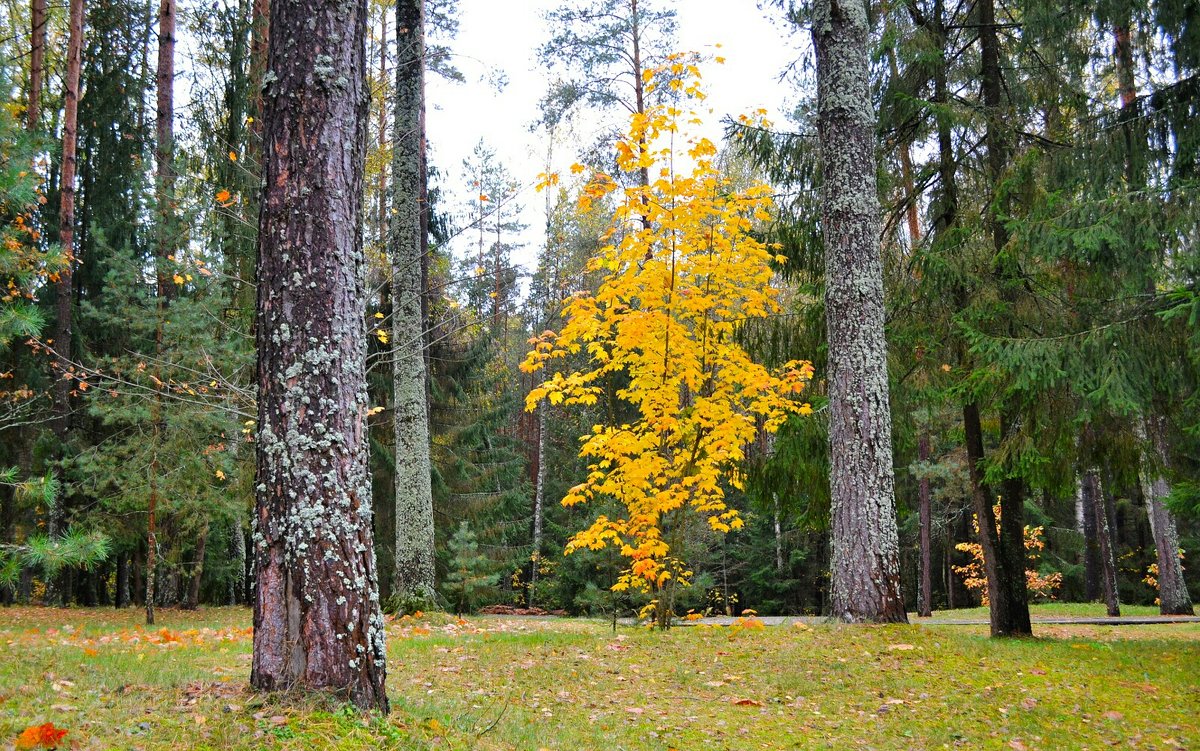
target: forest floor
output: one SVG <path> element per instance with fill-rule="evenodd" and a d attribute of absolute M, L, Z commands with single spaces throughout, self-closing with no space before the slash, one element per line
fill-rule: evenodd
<path fill-rule="evenodd" d="M 328 698 L 258 695 L 247 688 L 251 643 L 250 612 L 242 607 L 160 611 L 156 627 L 142 626 L 140 610 L 0 608 L 0 749 L 9 748 L 26 727 L 50 722 L 68 732 L 59 748 L 84 749 L 554 749 L 1003 749 L 1200 748 L 1200 623 L 1145 626 L 1040 625 L 1035 640 L 990 640 L 984 627 L 794 625 L 767 629 L 753 621 L 722 627 L 676 629 L 663 633 L 574 619 L 457 618 L 438 613 L 388 622 L 390 716 L 364 718 Z M 1103 614 L 1097 606 L 1071 606 L 1078 615 Z"/>

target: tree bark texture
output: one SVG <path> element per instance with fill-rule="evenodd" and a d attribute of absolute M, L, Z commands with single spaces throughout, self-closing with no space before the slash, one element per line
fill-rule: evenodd
<path fill-rule="evenodd" d="M 31 132 L 36 130 L 39 122 L 43 83 L 45 76 L 45 54 L 48 19 L 48 7 L 47 0 L 32 0 L 31 12 L 30 76 L 26 117 L 26 128 Z"/>
<path fill-rule="evenodd" d="M 198 608 L 200 592 L 203 576 L 205 557 L 210 525 L 209 520 L 205 519 L 197 536 L 188 591 L 184 607 L 185 609 L 194 610 Z"/>
<path fill-rule="evenodd" d="M 425 59 L 423 0 L 398 0 L 396 30 L 398 47 L 392 169 L 392 268 L 394 393 L 396 538 L 393 595 L 402 601 L 428 599 L 434 597 L 434 527 L 424 345 L 422 262 L 423 250 L 421 217 L 425 162 L 422 134 Z"/>
<path fill-rule="evenodd" d="M 176 0 L 161 0 L 158 13 L 158 57 L 156 73 L 156 196 L 159 219 L 157 244 L 158 256 L 158 293 L 166 303 L 174 296 L 174 286 L 170 281 L 166 266 L 175 244 L 174 200 L 175 186 L 174 169 L 173 84 L 175 72 L 174 52 L 175 48 Z"/>
<path fill-rule="evenodd" d="M 264 97 L 264 185 L 259 220 L 257 321 L 258 383 L 257 475 L 254 542 L 256 579 L 252 684 L 263 691 L 296 688 L 338 690 L 360 708 L 386 710 L 384 626 L 379 602 L 371 522 L 371 488 L 368 463 L 364 255 L 362 246 L 363 180 L 369 98 L 365 77 L 366 0 L 302 0 L 272 4 L 268 64 Z"/>
<path fill-rule="evenodd" d="M 932 608 L 932 555 L 931 548 L 932 512 L 930 478 L 923 472 L 918 486 L 919 520 L 919 542 L 921 565 L 918 599 L 918 617 L 930 617 Z M 918 458 L 926 467 L 931 457 L 931 441 L 928 433 L 923 431 L 918 440 Z"/>
<path fill-rule="evenodd" d="M 983 475 L 984 450 L 982 428 L 977 405 L 969 403 L 962 408 L 966 448 L 979 541 L 982 549 L 989 606 L 991 636 L 1015 636 L 1032 634 L 1025 592 L 1025 574 L 1022 529 L 1022 555 L 1016 562 L 1005 555 L 995 513 L 992 506 L 992 499 L 996 497 L 991 487 L 986 484 Z"/>
<path fill-rule="evenodd" d="M 880 218 L 875 175 L 875 119 L 872 107 L 869 78 L 867 9 L 863 0 L 821 0 L 814 5 L 813 34 L 817 55 L 818 103 L 824 191 L 822 217 L 825 240 L 826 278 L 825 300 L 829 347 L 830 434 L 833 553 L 833 615 L 843 621 L 907 621 L 900 587 L 898 540 L 894 504 L 894 481 L 883 311 L 883 284 L 878 235 Z"/>
<path fill-rule="evenodd" d="M 1088 495 L 1091 489 L 1085 486 L 1083 477 L 1079 476 L 1077 483 L 1077 521 L 1078 531 L 1082 534 L 1084 543 L 1082 554 L 1084 569 L 1084 593 L 1087 600 L 1092 602 L 1101 598 L 1100 556 L 1096 528 L 1095 506 Z"/>
<path fill-rule="evenodd" d="M 1141 429 L 1149 438 L 1152 452 L 1143 452 L 1143 493 L 1157 555 L 1160 612 L 1165 615 L 1194 615 L 1193 603 L 1185 582 L 1179 556 L 1179 539 L 1174 516 L 1164 503 L 1171 490 L 1165 472 L 1168 460 L 1168 450 L 1165 419 L 1160 418 L 1148 418 Z M 1147 461 L 1151 457 L 1156 458 L 1156 462 Z"/>
<path fill-rule="evenodd" d="M 548 440 L 548 414 L 549 406 L 544 402 L 540 402 L 537 407 L 537 465 L 533 517 L 533 531 L 530 582 L 528 600 L 528 607 L 534 607 L 536 599 L 535 594 L 538 572 L 542 553 L 546 479 L 547 475 L 546 456 L 546 444 Z"/>
<path fill-rule="evenodd" d="M 1117 575 L 1113 543 L 1098 470 L 1089 468 L 1080 479 L 1081 493 L 1085 507 L 1090 507 L 1091 515 L 1094 520 L 1095 546 L 1097 554 L 1099 581 L 1108 616 L 1119 617 L 1120 613 L 1117 583 Z"/>
<path fill-rule="evenodd" d="M 1003 299 L 1012 304 L 1012 288 L 1019 272 L 1006 252 L 1009 236 L 1002 217 L 1006 212 L 1007 201 L 1002 195 L 998 197 L 1007 167 L 1011 148 L 1009 128 L 1003 110 L 1004 84 L 995 14 L 994 0 L 981 0 L 977 5 L 980 47 L 981 95 L 986 117 L 984 141 L 986 148 L 988 178 L 993 196 L 986 218 L 994 255 L 994 273 Z M 987 569 L 989 577 L 996 574 L 997 580 L 988 586 L 993 636 L 1030 635 L 1031 631 L 1025 570 L 1027 559 L 1024 544 L 1024 502 L 1025 484 L 1021 478 L 1010 473 L 999 485 L 1000 520 L 993 555 L 996 559 L 996 567 Z M 974 438 L 975 455 L 970 457 L 974 472 L 976 504 L 981 537 L 990 536 L 994 519 L 990 506 L 991 493 L 982 493 L 982 465 L 983 455 L 982 432 L 978 425 L 978 410 L 976 406 Z M 1001 440 L 1008 440 L 1020 430 L 1020 416 L 1001 403 L 1000 408 Z"/>

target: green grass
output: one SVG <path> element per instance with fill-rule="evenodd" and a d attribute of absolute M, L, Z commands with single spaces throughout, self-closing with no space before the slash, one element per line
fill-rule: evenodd
<path fill-rule="evenodd" d="M 991 748 L 1004 749 L 1197 748 L 1200 738 L 1200 624 L 1112 627 L 1042 626 L 1033 640 L 991 641 L 984 627 L 840 627 L 740 629 L 701 627 L 658 633 L 585 621 L 484 618 L 462 622 L 440 615 L 389 624 L 389 691 L 394 707 L 390 717 L 362 717 L 327 698 L 257 695 L 245 687 L 249 666 L 248 610 L 162 611 L 156 630 L 138 628 L 140 612 L 9 608 L 0 611 L 0 750 L 28 725 L 50 721 L 68 730 L 72 749 L 596 749 Z"/>

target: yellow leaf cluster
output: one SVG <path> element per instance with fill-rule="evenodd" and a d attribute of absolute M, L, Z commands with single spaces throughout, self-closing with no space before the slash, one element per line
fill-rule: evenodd
<path fill-rule="evenodd" d="M 603 397 L 622 401 L 638 415 L 629 424 L 597 425 L 581 439 L 580 456 L 589 460 L 588 476 L 561 500 L 567 506 L 604 498 L 618 501 L 623 511 L 617 519 L 604 514 L 570 540 L 566 552 L 615 546 L 630 563 L 614 589 L 660 590 L 668 581 L 685 582 L 691 575 L 671 557 L 664 527 L 683 512 L 700 513 L 712 530 L 723 533 L 740 528 L 744 521 L 725 503 L 725 486 L 741 487 L 736 468 L 761 425 L 773 433 L 791 413 L 810 414 L 811 408 L 797 398 L 813 375 L 809 362 L 793 361 L 774 372 L 753 361 L 735 339 L 736 329 L 747 320 L 774 315 L 780 311 L 779 290 L 772 285 L 774 251 L 750 233 L 755 222 L 771 216 L 771 189 L 763 184 L 741 190 L 717 168 L 717 147 L 705 138 L 688 138 L 684 127 L 698 115 L 679 106 L 664 106 L 631 117 L 628 134 L 616 146 L 617 165 L 623 172 L 658 174 L 651 184 L 620 189 L 611 176 L 596 172 L 585 182 L 577 202 L 584 213 L 606 195 L 617 199 L 609 243 L 589 263 L 604 279 L 595 293 L 578 293 L 565 302 L 562 329 L 536 335 L 521 369 L 548 371 L 543 383 L 528 394 L 526 408 L 532 411 L 543 399 L 553 405 L 592 405 Z M 674 82 L 685 100 L 702 101 L 698 71 L 685 59 L 673 58 L 659 73 Z M 572 373 L 554 369 L 558 360 L 585 354 L 588 366 Z M 688 172 L 677 171 L 677 149 L 685 149 L 693 166 Z"/>

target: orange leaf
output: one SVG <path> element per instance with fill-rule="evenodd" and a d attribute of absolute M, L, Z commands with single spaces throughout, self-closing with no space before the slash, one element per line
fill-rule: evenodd
<path fill-rule="evenodd" d="M 67 733 L 67 730 L 56 728 L 53 723 L 46 723 L 39 726 L 29 726 L 19 735 L 15 743 L 15 749 L 33 749 L 37 748 L 54 749 L 58 747 L 59 743 Z"/>

